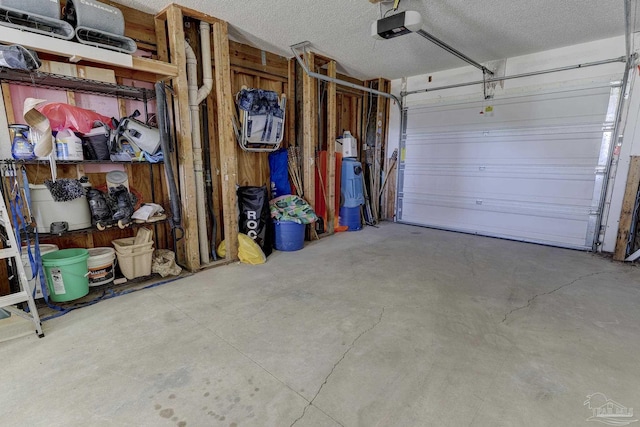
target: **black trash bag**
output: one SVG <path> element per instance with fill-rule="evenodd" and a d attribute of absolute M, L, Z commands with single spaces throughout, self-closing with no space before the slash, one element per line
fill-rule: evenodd
<path fill-rule="evenodd" d="M 27 49 L 19 45 L 12 45 L 10 46 L 0 46 L 0 66 L 14 69 L 27 70 L 36 70 L 42 65 L 36 53 L 36 52 Z"/>
<path fill-rule="evenodd" d="M 244 186 L 237 189 L 239 212 L 239 232 L 247 235 L 253 239 L 262 249 L 266 257 L 272 253 L 273 240 L 271 234 L 271 220 L 267 189 L 266 186 L 259 187 L 251 186 Z"/>

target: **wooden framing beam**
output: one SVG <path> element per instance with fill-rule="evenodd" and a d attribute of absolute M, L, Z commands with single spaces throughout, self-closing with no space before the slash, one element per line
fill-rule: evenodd
<path fill-rule="evenodd" d="M 319 53 L 314 53 L 314 61 L 313 63 L 315 67 L 323 67 L 333 60 L 332 59 L 326 56 L 318 54 Z"/>
<path fill-rule="evenodd" d="M 303 153 L 303 189 L 304 197 L 311 207 L 315 209 L 315 150 L 317 142 L 317 133 L 318 122 L 317 111 L 318 107 L 317 100 L 317 84 L 315 79 L 304 73 L 303 78 L 303 145 L 302 149 Z M 308 64 L 315 64 L 315 56 L 313 52 L 309 52 L 307 58 Z"/>
<path fill-rule="evenodd" d="M 12 124 L 16 123 L 10 89 L 10 85 L 7 83 L 1 83 L 0 85 L 2 89 L 2 94 L 7 121 L 8 124 Z"/>
<path fill-rule="evenodd" d="M 223 221 L 222 223 L 223 213 L 221 207 L 222 195 L 221 197 L 219 148 L 217 142 L 217 123 L 215 119 L 218 117 L 216 101 L 216 92 L 215 87 L 207 98 L 208 127 L 209 137 L 209 145 L 210 171 L 212 183 L 212 188 L 213 214 L 216 226 L 215 233 L 211 236 L 216 248 L 222 239 L 222 235 Z"/>
<path fill-rule="evenodd" d="M 288 62 L 287 58 L 247 45 L 237 42 L 230 41 L 230 60 L 232 67 L 239 67 L 255 71 L 259 71 L 266 74 L 286 78 L 288 77 Z"/>
<path fill-rule="evenodd" d="M 167 22 L 166 14 L 154 18 L 157 47 L 157 53 L 158 59 L 165 62 L 169 61 L 168 39 L 167 30 Z M 167 179 L 163 166 L 160 172 L 160 186 L 162 194 L 162 200 L 168 202 L 170 198 Z M 172 248 L 176 254 L 177 259 L 184 259 L 184 245 L 177 248 Z M 175 155 L 175 149 L 173 153 L 164 153 L 165 162 L 169 160 L 176 164 Z M 174 117 L 172 104 L 168 103 L 167 108 L 169 117 Z M 174 178 L 175 182 L 178 182 L 178 177 L 177 172 L 174 168 Z M 165 231 L 163 234 L 165 239 L 167 239 L 169 234 Z"/>
<path fill-rule="evenodd" d="M 631 159 L 628 173 L 620 218 L 616 244 L 613 259 L 617 261 L 623 261 L 626 256 L 626 250 L 628 238 L 633 218 L 633 213 L 640 183 L 640 156 L 632 156 Z"/>
<path fill-rule="evenodd" d="M 328 83 L 327 88 L 327 167 L 326 192 L 327 198 L 326 205 L 326 229 L 329 234 L 334 234 L 335 207 L 336 191 L 335 193 L 336 171 L 336 154 L 335 150 L 336 146 L 335 139 L 338 133 L 337 124 L 337 106 L 336 83 Z M 328 63 L 327 76 L 332 78 L 336 78 L 336 62 L 332 60 Z"/>
<path fill-rule="evenodd" d="M 157 53 L 158 59 L 165 62 L 169 60 L 169 54 L 167 44 L 166 14 L 162 17 L 157 17 L 154 19 L 157 44 Z"/>
<path fill-rule="evenodd" d="M 197 271 L 200 267 L 200 260 L 198 238 L 195 192 L 195 183 L 190 114 L 188 96 L 188 89 L 186 69 L 185 43 L 183 27 L 183 17 L 182 10 L 174 4 L 166 9 L 167 21 L 167 32 L 169 36 L 169 44 L 171 63 L 175 65 L 179 71 L 177 77 L 172 80 L 175 93 L 174 104 L 176 135 L 178 140 L 177 148 L 179 163 L 180 186 L 183 224 L 185 235 L 183 240 L 185 253 L 184 265 L 191 271 Z"/>
<path fill-rule="evenodd" d="M 157 14 L 155 18 L 162 18 L 172 8 L 178 8 L 181 12 L 183 16 L 189 17 L 212 24 L 223 22 L 225 22 L 210 15 L 204 13 L 175 3 L 171 3 Z"/>
<path fill-rule="evenodd" d="M 138 57 L 118 52 L 104 50 L 66 40 L 58 39 L 34 33 L 25 32 L 12 28 L 3 27 L 0 41 L 9 44 L 19 44 L 37 51 L 68 58 L 70 62 L 89 61 L 108 66 L 125 68 L 143 72 L 150 72 L 160 76 L 175 77 L 178 73 L 175 64 L 169 64 L 147 58 Z"/>
<path fill-rule="evenodd" d="M 386 141 L 386 127 L 388 107 L 387 97 L 377 96 L 375 122 L 375 140 L 373 172 L 374 174 L 372 181 L 370 198 L 372 203 L 372 211 L 376 224 L 382 217 L 383 208 L 381 205 L 381 200 L 380 193 L 382 181 L 382 175 L 381 177 L 382 168 L 385 163 Z M 377 90 L 387 92 L 387 80 L 380 78 L 377 81 Z"/>
<path fill-rule="evenodd" d="M 393 219 L 395 215 L 395 202 L 397 175 L 397 171 L 398 161 L 393 161 L 391 157 L 393 153 L 387 149 L 389 130 L 389 119 L 392 101 L 386 98 L 385 101 L 385 113 L 382 134 L 385 141 L 385 150 L 384 169 L 387 182 L 383 192 L 380 213 L 381 219 Z M 390 81 L 384 79 L 383 89 L 378 89 L 390 94 L 391 85 Z"/>
<path fill-rule="evenodd" d="M 236 150 L 236 142 L 232 124 L 232 120 L 234 113 L 229 54 L 228 26 L 226 22 L 218 22 L 213 24 L 214 66 L 214 73 L 216 92 L 218 120 L 218 127 L 222 189 L 223 218 L 226 246 L 226 260 L 235 260 L 238 256 L 238 217 L 236 188 L 238 164 Z"/>
<path fill-rule="evenodd" d="M 296 114 L 296 58 L 291 58 L 288 63 L 288 73 L 287 96 L 287 109 L 286 113 L 287 117 L 287 144 L 291 146 L 295 145 L 296 141 L 296 120 L 295 122 Z"/>
<path fill-rule="evenodd" d="M 157 75 L 157 79 L 160 80 L 170 77 L 174 77 L 178 75 L 178 69 L 176 64 L 172 64 L 159 61 L 147 58 L 139 57 L 132 57 L 133 69 L 143 72 L 153 73 Z"/>
<path fill-rule="evenodd" d="M 231 65 L 232 72 L 237 73 L 241 73 L 251 75 L 259 79 L 263 79 L 268 80 L 275 81 L 283 83 L 287 83 L 289 78 L 276 75 L 253 70 L 253 69 L 241 67 L 239 66 Z"/>

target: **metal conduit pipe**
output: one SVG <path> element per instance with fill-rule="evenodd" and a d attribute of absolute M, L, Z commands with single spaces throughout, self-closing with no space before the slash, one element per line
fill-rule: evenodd
<path fill-rule="evenodd" d="M 195 53 L 189 44 L 185 44 L 188 86 L 188 95 L 191 114 L 193 155 L 194 163 L 196 202 L 200 259 L 202 264 L 209 263 L 209 246 L 207 230 L 207 217 L 205 203 L 203 162 L 199 105 L 209 94 L 213 85 L 210 40 L 210 28 L 208 23 L 200 22 L 200 29 L 202 56 L 203 80 L 203 86 L 198 89 L 197 78 L 197 61 Z"/>
<path fill-rule="evenodd" d="M 473 60 L 461 52 L 442 41 L 424 30 L 420 29 L 416 33 L 439 47 L 471 65 L 481 70 L 485 74 L 493 75 L 494 73 L 479 63 Z"/>
<path fill-rule="evenodd" d="M 326 76 L 319 73 L 312 72 L 304 61 L 300 56 L 300 54 L 296 49 L 299 47 L 305 48 L 310 42 L 303 42 L 290 46 L 290 47 L 296 59 L 307 75 L 316 79 L 337 84 L 380 96 L 396 101 L 396 103 L 401 114 L 402 110 L 402 104 L 399 98 L 398 98 L 392 94 L 376 90 L 365 86 L 359 85 L 343 80 Z"/>
<path fill-rule="evenodd" d="M 625 37 L 626 57 L 624 57 L 626 64 L 625 72 L 623 79 L 619 101 L 616 112 L 616 121 L 613 136 L 613 144 L 614 146 L 620 130 L 621 118 L 624 105 L 626 88 L 627 88 L 629 76 L 629 71 L 632 67 L 633 62 L 635 58 L 635 54 L 632 54 L 631 49 L 631 6 L 630 4 L 631 0 L 624 0 L 625 22 Z"/>

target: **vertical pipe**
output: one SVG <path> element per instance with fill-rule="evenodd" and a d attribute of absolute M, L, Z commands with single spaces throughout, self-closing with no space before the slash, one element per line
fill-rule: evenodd
<path fill-rule="evenodd" d="M 204 179 L 200 112 L 199 104 L 209 93 L 212 87 L 212 82 L 210 36 L 210 28 L 207 23 L 201 22 L 200 27 L 202 55 L 203 79 L 203 86 L 198 89 L 197 80 L 197 58 L 190 45 L 185 44 L 187 68 L 189 103 L 191 113 L 193 153 L 195 181 L 196 203 L 199 249 L 201 265 L 209 263 L 209 243 L 207 229 L 207 220 L 204 189 Z"/>

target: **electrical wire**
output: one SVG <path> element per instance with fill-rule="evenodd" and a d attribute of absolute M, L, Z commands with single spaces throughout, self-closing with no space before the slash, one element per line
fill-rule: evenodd
<path fill-rule="evenodd" d="M 397 12 L 400 1 L 401 0 L 390 0 L 386 1 L 382 1 L 378 2 L 380 18 L 386 18 L 390 11 L 391 12 Z M 393 3 L 393 5 L 386 12 L 382 13 L 382 4 L 384 3 Z"/>
<path fill-rule="evenodd" d="M 368 139 L 368 129 L 370 121 L 372 106 L 372 97 L 373 95 L 370 91 L 368 94 L 369 99 L 368 100 L 368 109 L 367 118 L 365 124 L 364 137 L 364 141 L 365 145 L 367 145 Z M 373 82 L 369 82 L 369 87 L 372 88 Z M 365 157 L 365 161 L 366 163 L 366 159 Z"/>
<path fill-rule="evenodd" d="M 140 288 L 126 289 L 120 291 L 116 291 L 113 289 L 105 289 L 101 295 L 88 302 L 75 304 L 70 307 L 65 307 L 65 311 L 52 314 L 41 318 L 41 321 L 45 321 L 60 317 L 69 312 L 74 310 L 96 304 L 101 301 L 136 292 L 157 287 L 192 275 L 192 273 L 187 273 L 181 275 L 172 277 L 166 280 L 156 282 Z"/>

